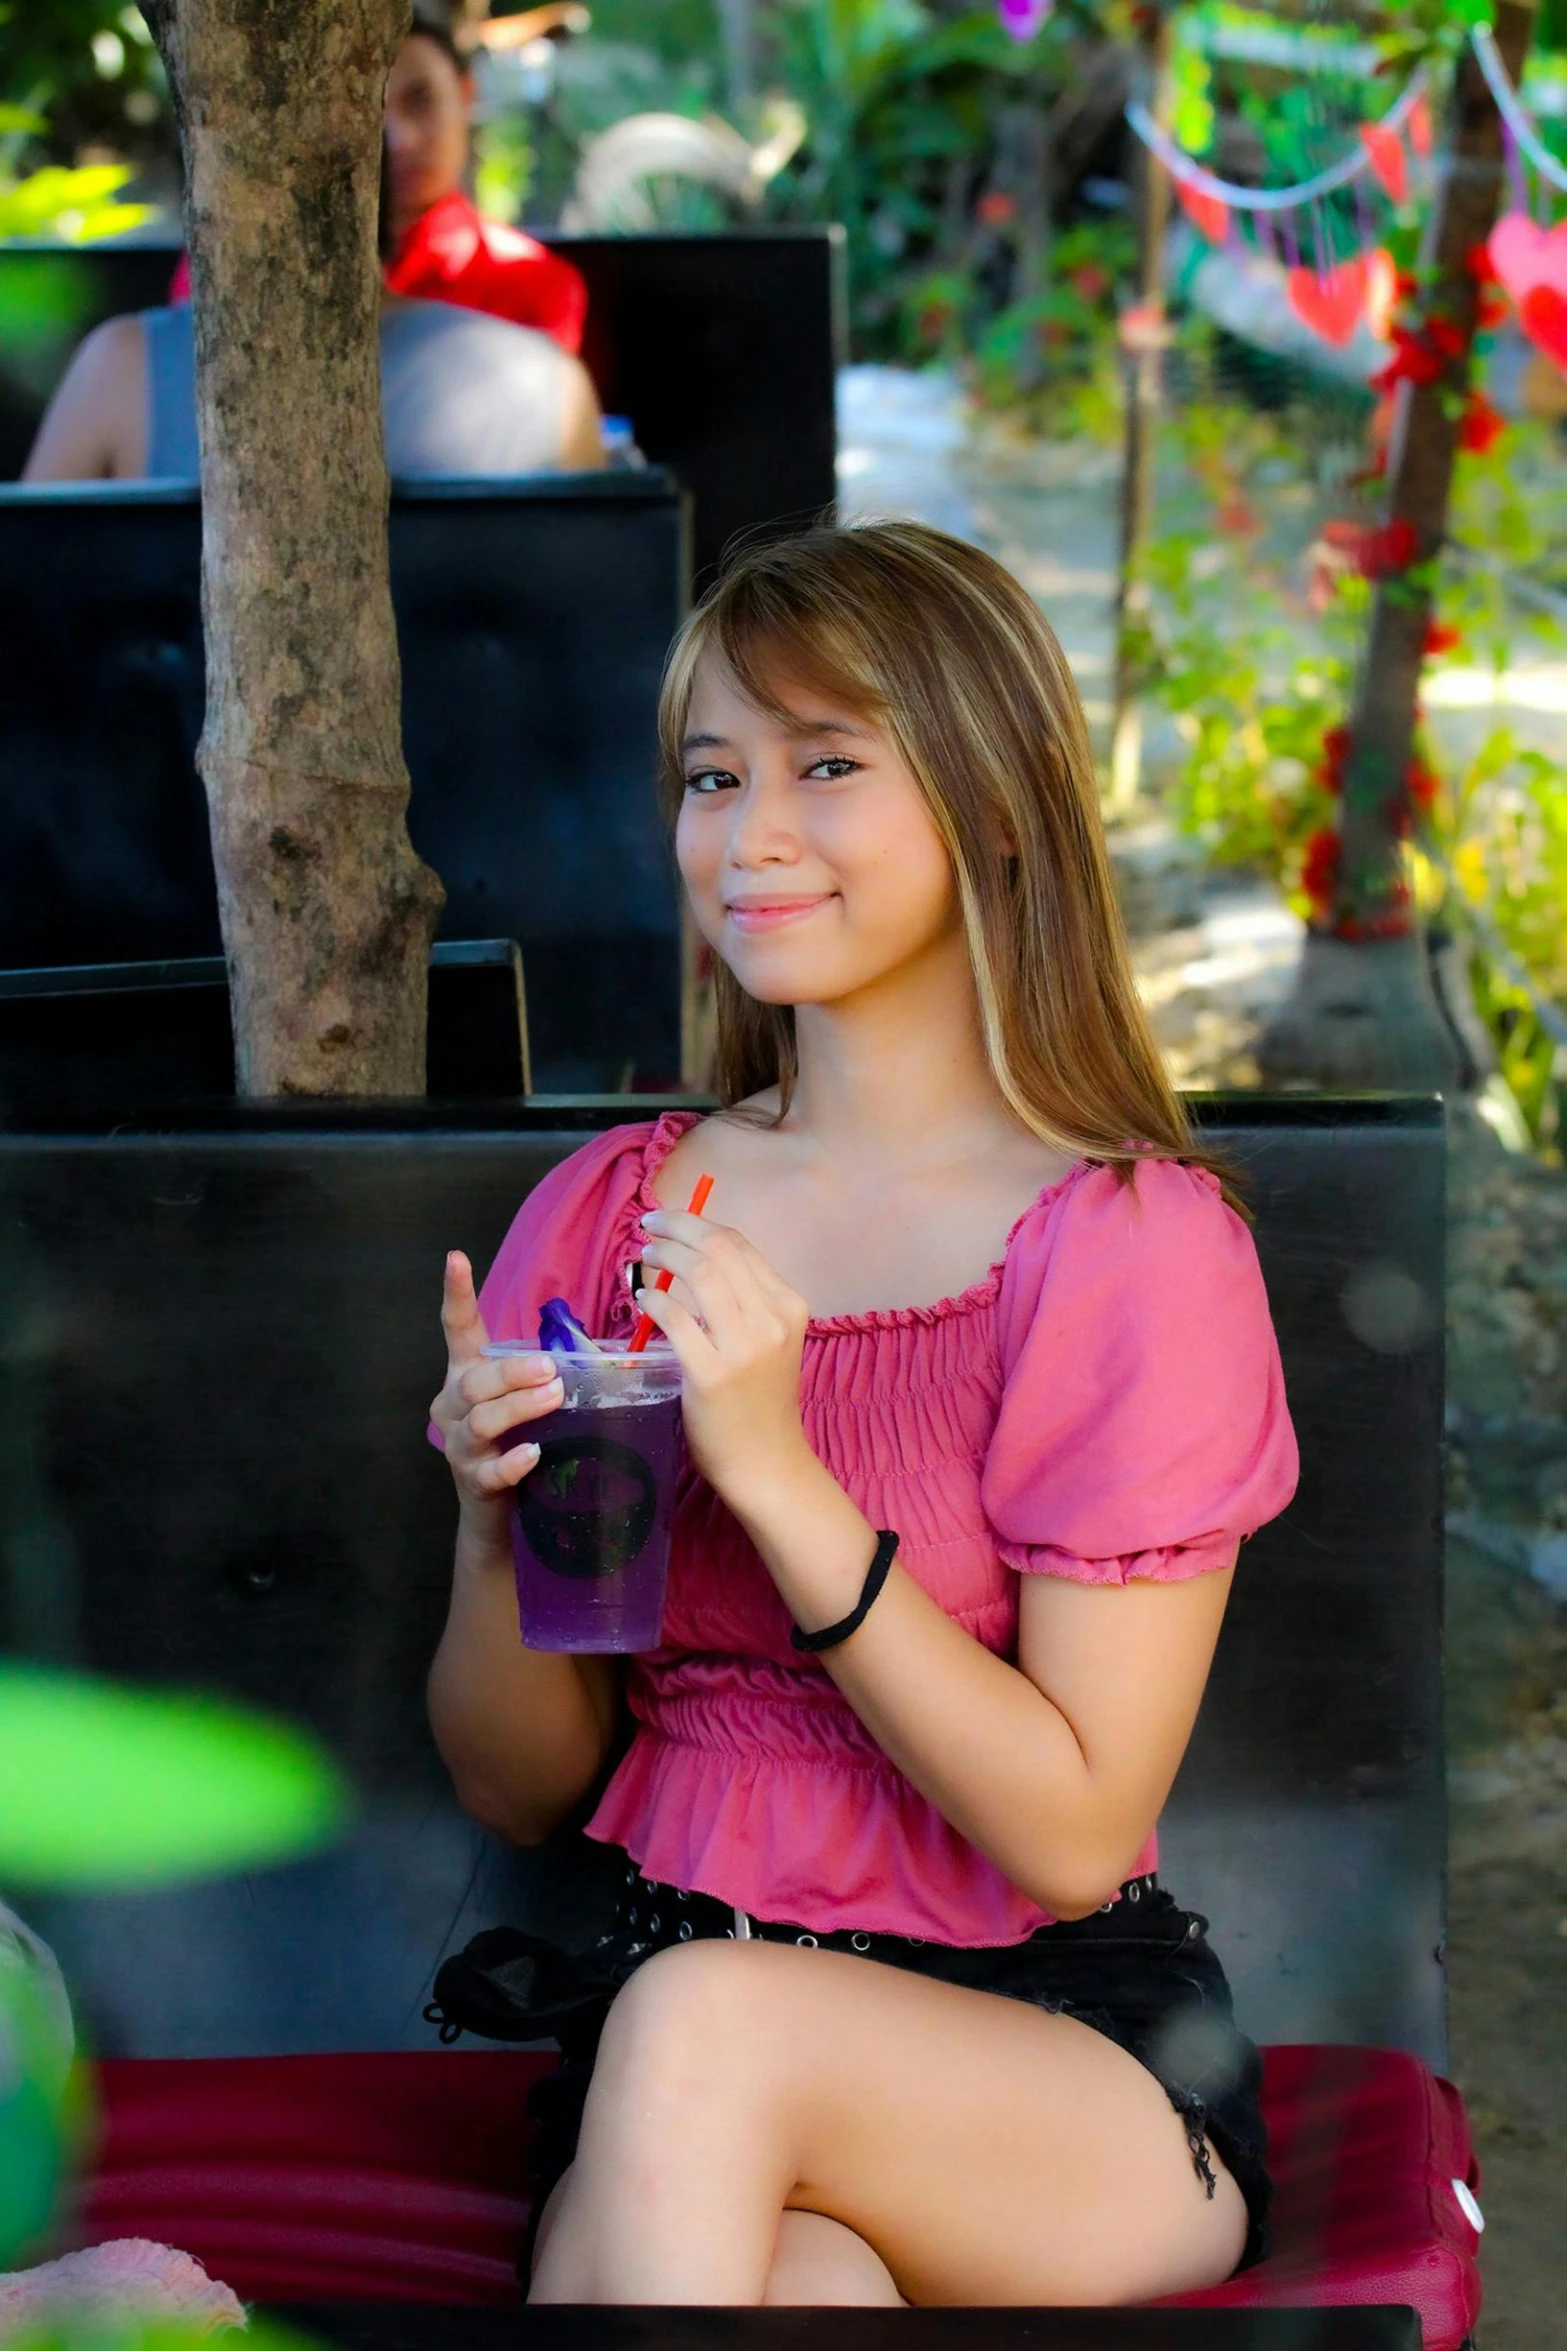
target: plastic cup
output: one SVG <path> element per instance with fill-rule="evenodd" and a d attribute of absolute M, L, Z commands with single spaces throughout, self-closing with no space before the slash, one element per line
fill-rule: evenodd
<path fill-rule="evenodd" d="M 514 1490 L 512 1545 L 523 1643 L 533 1649 L 574 1653 L 631 1653 L 653 1649 L 660 1641 L 675 1493 L 681 1457 L 680 1368 L 667 1342 L 630 1357 L 623 1342 L 605 1342 L 601 1354 L 551 1352 L 565 1390 L 562 1407 L 507 1434 L 506 1447 L 533 1441 L 541 1457 Z M 483 1349 L 490 1358 L 542 1352 L 537 1346 L 505 1341 Z"/>

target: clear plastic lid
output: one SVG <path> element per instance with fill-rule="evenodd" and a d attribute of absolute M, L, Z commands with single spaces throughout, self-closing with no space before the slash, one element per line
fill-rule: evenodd
<path fill-rule="evenodd" d="M 626 1340 L 601 1341 L 595 1352 L 547 1349 L 520 1340 L 488 1343 L 481 1351 L 487 1359 L 548 1353 L 559 1370 L 567 1407 L 581 1409 L 662 1402 L 680 1394 L 681 1374 L 678 1357 L 669 1342 L 651 1341 L 639 1354 L 631 1355 Z"/>

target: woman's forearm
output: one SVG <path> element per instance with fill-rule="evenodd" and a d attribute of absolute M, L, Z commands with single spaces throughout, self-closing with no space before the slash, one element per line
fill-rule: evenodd
<path fill-rule="evenodd" d="M 964 1631 L 896 1563 L 865 1621 L 847 1641 L 821 1653 L 821 1660 L 880 1747 L 936 1809 L 1041 1907 L 1059 1916 L 1082 1915 L 1107 1896 L 1133 1862 L 1126 1825 L 1110 1818 L 1069 1720 L 1033 1682 Z M 730 1501 L 799 1624 L 811 1630 L 836 1622 L 855 1607 L 874 1546 L 875 1530 L 818 1460 L 809 1455 L 775 1483 Z"/>
<path fill-rule="evenodd" d="M 428 1679 L 428 1709 L 434 1737 L 464 1808 L 483 1825 L 519 1845 L 534 1845 L 550 1833 L 592 1787 L 610 1750 L 618 1701 L 618 1674 L 615 1659 L 531 1651 L 521 1643 L 510 1549 L 464 1519 L 459 1533 L 447 1623 Z"/>

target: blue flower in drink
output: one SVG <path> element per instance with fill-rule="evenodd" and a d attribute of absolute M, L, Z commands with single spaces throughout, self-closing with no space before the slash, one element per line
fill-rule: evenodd
<path fill-rule="evenodd" d="M 538 1342 L 541 1349 L 551 1353 L 602 1353 L 602 1348 L 588 1336 L 564 1299 L 557 1297 L 546 1301 L 541 1310 Z"/>

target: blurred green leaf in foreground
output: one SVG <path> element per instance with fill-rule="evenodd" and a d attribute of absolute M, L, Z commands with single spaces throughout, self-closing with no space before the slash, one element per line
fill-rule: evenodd
<path fill-rule="evenodd" d="M 99 2302 L 74 2312 L 64 2308 L 43 2325 L 31 2325 L 6 2338 L 6 2351 L 209 2351 L 232 2338 L 232 2329 L 215 2334 L 205 2327 L 164 2318 L 148 2319 L 129 2313 L 112 2317 Z M 270 2319 L 251 2315 L 242 2339 L 245 2351 L 320 2351 L 311 2339 Z"/>
<path fill-rule="evenodd" d="M 0 1665 L 0 1884 L 92 1891 L 164 1884 L 283 1860 L 331 1841 L 343 1825 L 348 1799 L 335 1769 L 306 1738 L 286 1727 L 199 1696 L 161 1695 L 40 1669 Z"/>

